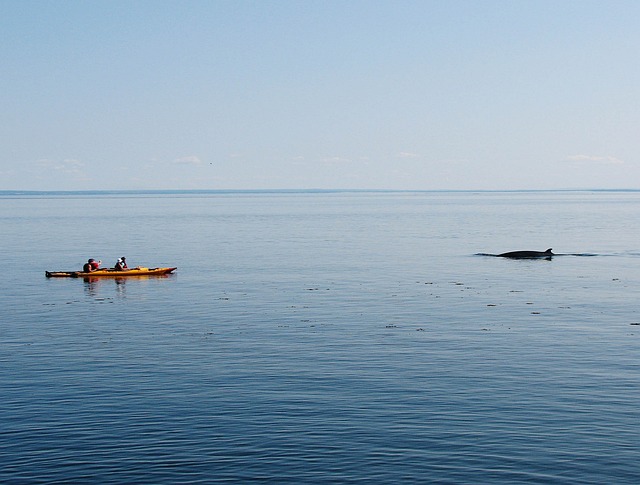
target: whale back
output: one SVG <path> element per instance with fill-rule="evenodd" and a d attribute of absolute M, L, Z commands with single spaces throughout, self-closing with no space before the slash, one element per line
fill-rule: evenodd
<path fill-rule="evenodd" d="M 541 251 L 515 251 L 503 253 L 497 256 L 514 259 L 528 259 L 547 258 L 551 258 L 554 254 L 552 251 L 552 247 L 543 252 Z"/>

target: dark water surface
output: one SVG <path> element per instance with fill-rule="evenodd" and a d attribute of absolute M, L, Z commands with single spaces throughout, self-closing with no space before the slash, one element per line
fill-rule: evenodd
<path fill-rule="evenodd" d="M 299 193 L 123 194 L 0 196 L 0 260 L 5 276 L 0 282 L 0 483 L 175 483 L 267 481 L 275 483 L 429 482 L 446 483 L 640 483 L 640 324 L 640 193 L 591 192 L 543 193 Z M 43 271 L 78 269 L 89 256 L 111 265 L 124 254 L 132 266 L 178 266 L 177 274 L 168 277 L 113 280 L 46 279 Z M 476 255 L 549 248 L 568 255 L 547 260 L 510 260 Z"/>

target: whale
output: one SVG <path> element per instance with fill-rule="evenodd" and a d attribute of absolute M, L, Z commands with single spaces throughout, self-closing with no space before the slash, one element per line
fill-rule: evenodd
<path fill-rule="evenodd" d="M 552 247 L 543 252 L 541 251 L 514 251 L 498 254 L 497 256 L 506 258 L 517 259 L 550 259 L 554 254 L 552 251 Z"/>

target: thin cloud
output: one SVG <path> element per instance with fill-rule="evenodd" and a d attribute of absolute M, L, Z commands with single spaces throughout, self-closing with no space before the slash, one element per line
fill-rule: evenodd
<path fill-rule="evenodd" d="M 406 158 L 413 159 L 418 158 L 421 156 L 417 154 L 412 152 L 400 151 L 396 156 L 396 158 L 403 158 L 408 159 Z"/>
<path fill-rule="evenodd" d="M 613 156 L 602 156 L 580 155 L 573 155 L 567 157 L 564 161 L 577 163 L 584 164 L 592 164 L 615 165 L 621 165 L 625 162 Z"/>
<path fill-rule="evenodd" d="M 51 170 L 68 174 L 77 174 L 82 173 L 85 165 L 82 161 L 75 159 L 65 159 L 61 161 L 57 160 L 45 159 L 41 159 L 36 162 L 40 168 L 46 170 Z"/>
<path fill-rule="evenodd" d="M 174 160 L 174 163 L 180 165 L 200 165 L 204 162 L 198 157 L 193 155 L 191 156 L 185 156 Z"/>
<path fill-rule="evenodd" d="M 335 157 L 327 157 L 322 159 L 321 161 L 325 163 L 349 163 L 353 161 L 351 159 L 337 156 L 333 156 Z"/>

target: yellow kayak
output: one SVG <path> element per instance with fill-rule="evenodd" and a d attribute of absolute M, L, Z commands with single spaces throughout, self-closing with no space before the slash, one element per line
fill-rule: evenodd
<path fill-rule="evenodd" d="M 107 269 L 99 269 L 93 272 L 73 271 L 45 271 L 45 275 L 47 278 L 54 277 L 70 277 L 74 278 L 83 277 L 130 277 L 141 276 L 164 275 L 169 274 L 176 270 L 176 267 L 155 268 L 137 267 L 123 270 Z"/>

